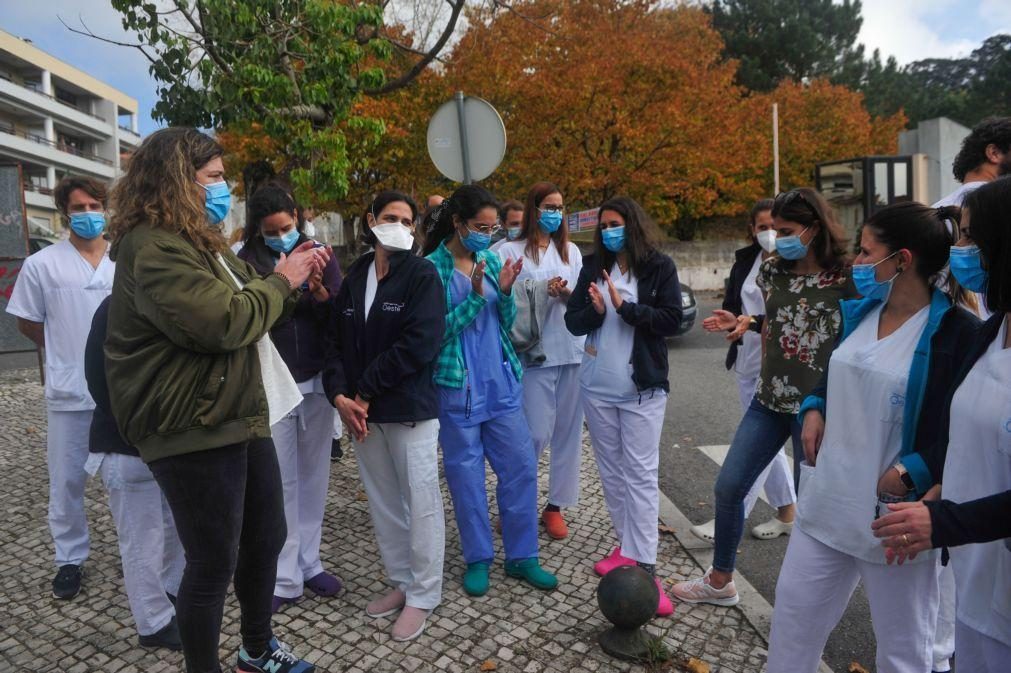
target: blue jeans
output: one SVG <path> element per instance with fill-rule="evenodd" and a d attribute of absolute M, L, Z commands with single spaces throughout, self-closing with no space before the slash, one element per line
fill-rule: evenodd
<path fill-rule="evenodd" d="M 745 497 L 760 474 L 773 459 L 787 438 L 792 438 L 794 457 L 794 482 L 796 487 L 799 481 L 799 465 L 804 456 L 800 437 L 801 427 L 794 414 L 771 411 L 753 399 L 738 428 L 715 485 L 716 520 L 715 533 L 714 569 L 725 572 L 734 572 L 736 554 L 742 535 L 745 521 L 744 508 Z"/>

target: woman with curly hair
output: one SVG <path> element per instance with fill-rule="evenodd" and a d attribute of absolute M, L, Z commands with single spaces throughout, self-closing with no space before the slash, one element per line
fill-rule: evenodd
<path fill-rule="evenodd" d="M 302 396 L 266 334 L 277 320 L 293 310 L 299 287 L 313 274 L 323 270 L 329 255 L 325 248 L 313 249 L 308 242 L 281 256 L 272 273 L 263 278 L 231 252 L 219 226 L 231 204 L 218 143 L 190 128 L 167 128 L 147 136 L 110 196 L 115 211 L 111 221 L 112 255 L 117 262 L 105 351 L 111 407 L 125 441 L 137 448 L 166 496 L 187 558 L 177 600 L 177 618 L 188 673 L 219 673 L 218 647 L 225 595 L 232 578 L 242 614 L 240 648 L 236 670 L 244 672 L 310 673 L 315 667 L 294 657 L 271 633 L 271 608 L 277 560 L 286 535 L 282 487 L 269 425 L 294 408 Z"/>

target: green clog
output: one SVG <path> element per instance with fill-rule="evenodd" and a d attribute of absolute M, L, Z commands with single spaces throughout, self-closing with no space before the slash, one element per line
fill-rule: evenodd
<path fill-rule="evenodd" d="M 558 584 L 557 578 L 552 574 L 546 571 L 540 566 L 537 557 L 515 561 L 507 561 L 505 565 L 505 571 L 508 576 L 522 579 L 534 587 L 543 590 L 552 590 L 556 588 Z"/>
<path fill-rule="evenodd" d="M 489 588 L 489 563 L 485 562 L 469 563 L 463 577 L 463 587 L 466 593 L 471 596 L 482 596 L 486 594 Z"/>

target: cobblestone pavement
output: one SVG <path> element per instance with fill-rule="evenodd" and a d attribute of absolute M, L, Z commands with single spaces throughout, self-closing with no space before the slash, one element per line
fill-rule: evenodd
<path fill-rule="evenodd" d="M 382 568 L 352 453 L 334 465 L 324 528 L 322 555 L 326 568 L 344 578 L 348 591 L 337 599 L 323 600 L 309 594 L 274 617 L 275 633 L 322 672 L 409 671 L 467 672 L 491 669 L 504 672 L 644 671 L 642 666 L 612 660 L 599 649 L 595 637 L 606 625 L 597 607 L 592 562 L 609 552 L 614 543 L 591 452 L 584 452 L 582 503 L 569 512 L 570 538 L 558 542 L 541 535 L 541 556 L 544 566 L 559 576 L 560 588 L 548 594 L 529 589 L 502 573 L 500 540 L 496 540 L 498 557 L 487 596 L 474 600 L 463 593 L 459 582 L 464 568 L 448 494 L 444 495 L 447 520 L 446 582 L 443 603 L 435 612 L 423 637 L 411 643 L 394 643 L 389 637 L 390 619 L 371 620 L 364 615 L 365 604 L 385 588 Z M 21 370 L 0 375 L 0 472 L 3 476 L 3 517 L 0 523 L 0 658 L 4 671 L 79 673 L 98 671 L 113 673 L 182 671 L 180 654 L 139 649 L 123 586 L 115 531 L 100 479 L 91 480 L 87 497 L 92 550 L 83 592 L 70 603 L 51 598 L 52 548 L 46 521 L 45 410 L 36 372 Z M 674 618 L 654 621 L 649 629 L 664 636 L 666 643 L 710 664 L 712 672 L 758 673 L 765 662 L 765 641 L 737 609 L 678 605 Z M 657 572 L 668 584 L 697 574 L 699 569 L 671 534 L 661 534 Z M 229 670 L 239 643 L 237 605 L 231 595 L 226 606 L 220 656 Z"/>

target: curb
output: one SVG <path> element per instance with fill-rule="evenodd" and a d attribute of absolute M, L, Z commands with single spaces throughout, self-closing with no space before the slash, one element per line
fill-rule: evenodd
<path fill-rule="evenodd" d="M 661 490 L 659 516 L 662 523 L 673 529 L 676 539 L 703 571 L 711 565 L 713 557 L 713 545 L 691 534 L 690 529 L 693 524 L 673 503 Z M 758 632 L 768 645 L 768 635 L 770 631 L 773 608 L 765 599 L 747 580 L 740 572 L 736 572 L 734 579 L 740 598 L 737 608 L 741 610 L 745 618 Z M 822 660 L 817 673 L 833 673 L 832 669 Z"/>

